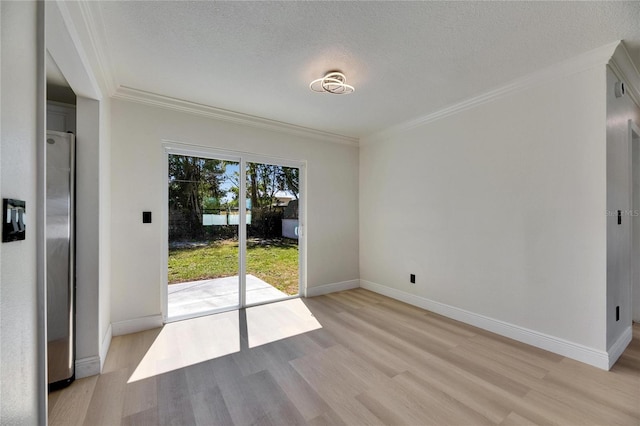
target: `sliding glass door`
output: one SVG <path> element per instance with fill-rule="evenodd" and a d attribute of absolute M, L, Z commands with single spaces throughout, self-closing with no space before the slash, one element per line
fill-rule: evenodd
<path fill-rule="evenodd" d="M 286 162 L 241 154 L 231 155 L 203 150 L 195 151 L 176 144 L 165 144 L 167 163 L 166 223 L 167 235 L 167 284 L 164 288 L 165 320 L 172 321 L 299 296 L 301 283 L 302 208 L 303 164 L 294 162 Z"/>
<path fill-rule="evenodd" d="M 240 161 L 235 161 L 186 155 L 168 154 L 168 260 L 167 317 L 176 319 L 238 307 L 240 303 L 240 292 L 239 207 L 238 202 Z"/>
<path fill-rule="evenodd" d="M 300 168 L 256 162 L 246 162 L 247 216 L 246 233 L 247 237 L 246 254 L 246 303 L 250 305 L 299 295 L 299 220 Z"/>

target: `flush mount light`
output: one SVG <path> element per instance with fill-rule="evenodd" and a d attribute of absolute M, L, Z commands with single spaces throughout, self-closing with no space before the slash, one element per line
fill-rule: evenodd
<path fill-rule="evenodd" d="M 346 84 L 346 76 L 340 72 L 335 71 L 331 71 L 322 78 L 312 81 L 309 86 L 312 91 L 319 93 L 342 94 L 348 94 L 352 93 L 356 90 L 353 86 Z"/>

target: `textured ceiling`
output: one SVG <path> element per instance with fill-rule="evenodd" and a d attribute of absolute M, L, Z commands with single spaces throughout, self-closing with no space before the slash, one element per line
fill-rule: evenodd
<path fill-rule="evenodd" d="M 361 137 L 432 112 L 506 83 L 529 73 L 615 41 L 623 39 L 632 57 L 640 69 L 640 2 L 293 2 L 132 2 L 94 2 L 103 21 L 111 64 L 119 85 L 252 115 L 349 136 Z M 351 96 L 316 95 L 308 89 L 309 82 L 334 69 L 343 71 L 357 90 Z"/>

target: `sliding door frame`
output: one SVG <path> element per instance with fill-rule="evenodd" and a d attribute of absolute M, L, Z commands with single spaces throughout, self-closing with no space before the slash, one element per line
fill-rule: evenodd
<path fill-rule="evenodd" d="M 270 156 L 188 144 L 169 140 L 162 140 L 163 161 L 162 174 L 162 179 L 164 183 L 162 215 L 162 230 L 161 293 L 161 310 L 164 323 L 205 315 L 275 302 L 295 298 L 306 295 L 306 162 L 301 160 L 294 160 Z M 168 318 L 168 225 L 169 213 L 168 209 L 169 161 L 169 155 L 178 155 L 239 162 L 240 184 L 239 193 L 245 195 L 239 198 L 239 227 L 238 232 L 239 254 L 239 304 L 186 317 Z M 248 162 L 275 165 L 299 169 L 299 184 L 300 190 L 298 202 L 299 213 L 298 234 L 298 294 L 290 296 L 252 304 L 246 304 L 246 257 L 247 239 L 246 208 L 246 167 Z"/>

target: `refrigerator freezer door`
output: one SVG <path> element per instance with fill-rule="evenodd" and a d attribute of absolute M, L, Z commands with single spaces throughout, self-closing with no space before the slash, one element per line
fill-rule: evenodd
<path fill-rule="evenodd" d="M 75 374 L 74 286 L 74 198 L 74 134 L 49 131 L 47 135 L 46 154 L 46 215 L 47 291 L 48 379 L 50 389 L 64 386 L 72 382 Z"/>

